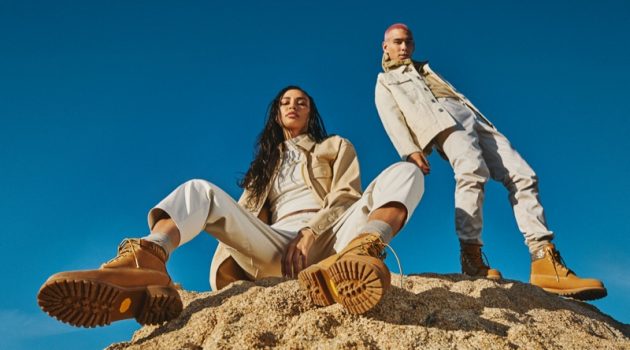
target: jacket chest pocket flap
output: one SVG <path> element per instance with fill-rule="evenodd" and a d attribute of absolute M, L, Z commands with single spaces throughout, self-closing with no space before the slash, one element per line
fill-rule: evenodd
<path fill-rule="evenodd" d="M 407 77 L 401 77 L 399 78 L 392 78 L 387 81 L 387 86 L 388 84 L 390 90 L 395 93 L 397 92 L 401 92 L 412 98 L 417 98 L 417 91 L 416 86 L 413 82 L 411 78 Z"/>
<path fill-rule="evenodd" d="M 313 176 L 316 180 L 319 183 L 323 186 L 325 190 L 329 191 L 331 186 L 332 178 L 332 170 L 331 166 L 325 163 L 317 163 L 319 164 L 314 164 L 312 168 L 312 172 Z"/>

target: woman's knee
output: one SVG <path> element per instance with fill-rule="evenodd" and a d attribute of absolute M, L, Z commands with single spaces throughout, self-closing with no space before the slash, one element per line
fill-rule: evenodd
<path fill-rule="evenodd" d="M 206 180 L 202 179 L 191 179 L 184 182 L 184 185 L 196 187 L 208 187 L 213 186 L 213 184 Z"/>
<path fill-rule="evenodd" d="M 411 181 L 421 183 L 423 184 L 424 180 L 424 176 L 421 170 L 415 164 L 408 162 L 397 162 L 390 166 L 389 170 L 392 172 L 392 176 L 398 179 L 410 180 Z"/>
<path fill-rule="evenodd" d="M 184 188 L 190 191 L 203 192 L 207 192 L 212 189 L 216 188 L 216 185 L 206 180 L 202 179 L 190 179 L 182 184 L 180 187 Z"/>
<path fill-rule="evenodd" d="M 404 193 L 404 197 L 399 197 L 401 203 L 404 203 L 406 211 L 410 209 L 409 206 L 415 207 L 422 197 L 424 192 L 424 175 L 420 169 L 415 164 L 408 162 L 397 162 L 390 167 L 391 172 L 389 173 L 391 184 L 390 190 L 400 193 Z"/>

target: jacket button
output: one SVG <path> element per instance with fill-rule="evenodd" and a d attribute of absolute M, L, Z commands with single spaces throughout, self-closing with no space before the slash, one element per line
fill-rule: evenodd
<path fill-rule="evenodd" d="M 443 112 L 445 111 L 441 108 L 439 108 L 438 110 L 439 112 Z"/>
<path fill-rule="evenodd" d="M 428 88 L 425 87 L 424 89 L 425 91 L 429 91 Z"/>
<path fill-rule="evenodd" d="M 320 225 L 322 224 L 318 225 L 319 230 L 320 229 L 323 229 L 324 227 L 324 225 Z"/>
<path fill-rule="evenodd" d="M 434 99 L 431 100 L 432 103 L 436 103 L 436 100 Z"/>

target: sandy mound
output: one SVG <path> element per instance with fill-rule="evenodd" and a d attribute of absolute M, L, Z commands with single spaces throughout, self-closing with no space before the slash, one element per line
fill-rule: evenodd
<path fill-rule="evenodd" d="M 473 279 L 460 275 L 421 274 L 404 277 L 405 288 L 393 287 L 376 308 L 361 316 L 348 314 L 339 304 L 324 308 L 315 307 L 301 290 L 295 280 L 268 279 L 256 283 L 238 282 L 219 292 L 197 293 L 182 291 L 185 308 L 179 318 L 160 326 L 145 326 L 134 334 L 131 341 L 111 345 L 108 349 L 208 349 L 225 348 L 248 349 L 275 347 L 293 349 L 311 348 L 326 349 L 518 349 L 630 349 L 630 325 L 619 323 L 589 304 L 552 296 L 533 286 L 510 280 L 496 282 L 483 279 Z M 400 278 L 394 275 L 392 284 L 400 286 Z"/>

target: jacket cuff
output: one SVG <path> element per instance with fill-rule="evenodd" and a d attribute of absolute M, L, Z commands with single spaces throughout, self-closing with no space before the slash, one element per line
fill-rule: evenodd
<path fill-rule="evenodd" d="M 337 207 L 333 208 L 325 208 L 321 210 L 308 222 L 307 226 L 312 230 L 315 235 L 316 240 L 324 233 L 330 229 L 336 222 L 341 215 L 345 212 L 345 209 L 341 207 Z"/>

